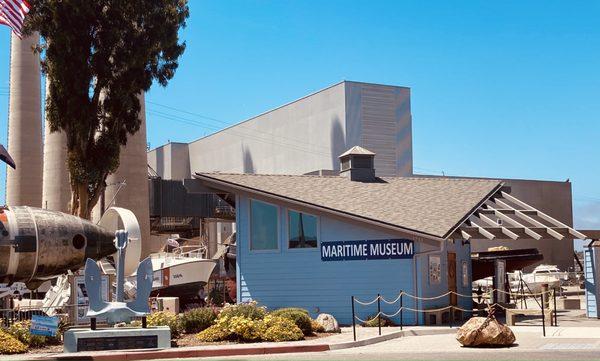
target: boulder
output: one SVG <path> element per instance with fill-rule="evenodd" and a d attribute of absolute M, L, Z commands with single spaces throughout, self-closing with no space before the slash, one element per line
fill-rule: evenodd
<path fill-rule="evenodd" d="M 337 333 L 341 332 L 341 330 L 337 321 L 332 315 L 322 313 L 324 314 L 319 314 L 317 318 L 316 317 L 316 322 L 320 324 L 323 328 L 324 332 L 331 333 Z"/>
<path fill-rule="evenodd" d="M 456 339 L 464 346 L 470 347 L 485 346 L 509 346 L 513 344 L 516 339 L 514 334 L 510 328 L 496 320 L 494 317 L 484 318 L 486 317 L 473 317 L 457 330 Z"/>

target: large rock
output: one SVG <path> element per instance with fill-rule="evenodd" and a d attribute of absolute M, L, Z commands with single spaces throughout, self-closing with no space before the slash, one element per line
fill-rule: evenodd
<path fill-rule="evenodd" d="M 498 322 L 495 318 L 473 317 L 462 326 L 459 329 L 456 335 L 456 339 L 464 346 L 470 347 L 485 346 L 509 346 L 513 344 L 516 339 L 514 334 L 511 329 L 507 326 Z"/>
<path fill-rule="evenodd" d="M 316 322 L 320 324 L 324 329 L 324 332 L 333 333 L 337 333 L 341 332 L 341 330 L 337 321 L 332 315 L 322 313 L 324 314 L 319 314 L 317 318 L 316 317 Z"/>

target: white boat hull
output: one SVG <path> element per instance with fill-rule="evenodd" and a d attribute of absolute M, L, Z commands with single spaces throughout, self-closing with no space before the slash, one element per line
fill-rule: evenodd
<path fill-rule="evenodd" d="M 154 271 L 153 284 L 153 296 L 176 296 L 182 298 L 192 298 L 198 295 L 200 288 L 207 284 L 210 277 L 218 261 L 210 259 L 189 259 L 182 262 L 163 267 Z"/>

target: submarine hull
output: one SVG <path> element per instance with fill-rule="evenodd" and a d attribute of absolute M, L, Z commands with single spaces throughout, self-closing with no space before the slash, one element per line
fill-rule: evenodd
<path fill-rule="evenodd" d="M 89 221 L 66 213 L 25 206 L 10 206 L 0 209 L 0 283 L 25 282 L 31 288 L 43 281 L 65 273 L 69 270 L 77 270 L 83 266 L 87 258 L 97 260 L 117 252 L 113 243 L 114 235 Z"/>

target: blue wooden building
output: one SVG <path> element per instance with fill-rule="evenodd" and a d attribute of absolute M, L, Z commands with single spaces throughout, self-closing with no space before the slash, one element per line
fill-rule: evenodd
<path fill-rule="evenodd" d="M 527 231 L 504 227 L 499 220 L 503 215 L 482 215 L 484 205 L 504 196 L 503 204 L 508 207 L 507 194 L 502 182 L 497 180 L 421 177 L 377 177 L 374 167 L 374 154 L 360 147 L 355 147 L 340 156 L 341 170 L 339 175 L 327 176 L 258 175 L 249 174 L 199 173 L 195 175 L 205 189 L 227 196 L 236 209 L 237 253 L 237 302 L 255 301 L 272 309 L 292 306 L 305 308 L 313 314 L 331 313 L 343 324 L 351 324 L 351 296 L 366 302 L 381 294 L 386 300 L 394 300 L 402 290 L 407 294 L 403 298 L 403 320 L 405 324 L 423 324 L 425 315 L 409 309 L 432 309 L 453 305 L 465 309 L 472 309 L 472 299 L 460 295 L 471 295 L 470 237 L 501 237 L 508 235 L 524 236 Z M 357 305 L 357 316 L 363 319 L 377 312 L 375 303 L 368 306 Z M 382 311 L 391 315 L 399 309 L 399 304 L 382 303 Z M 429 300 L 425 299 L 444 294 L 450 291 L 460 294 Z M 477 220 L 483 219 L 496 225 L 479 225 Z"/>

